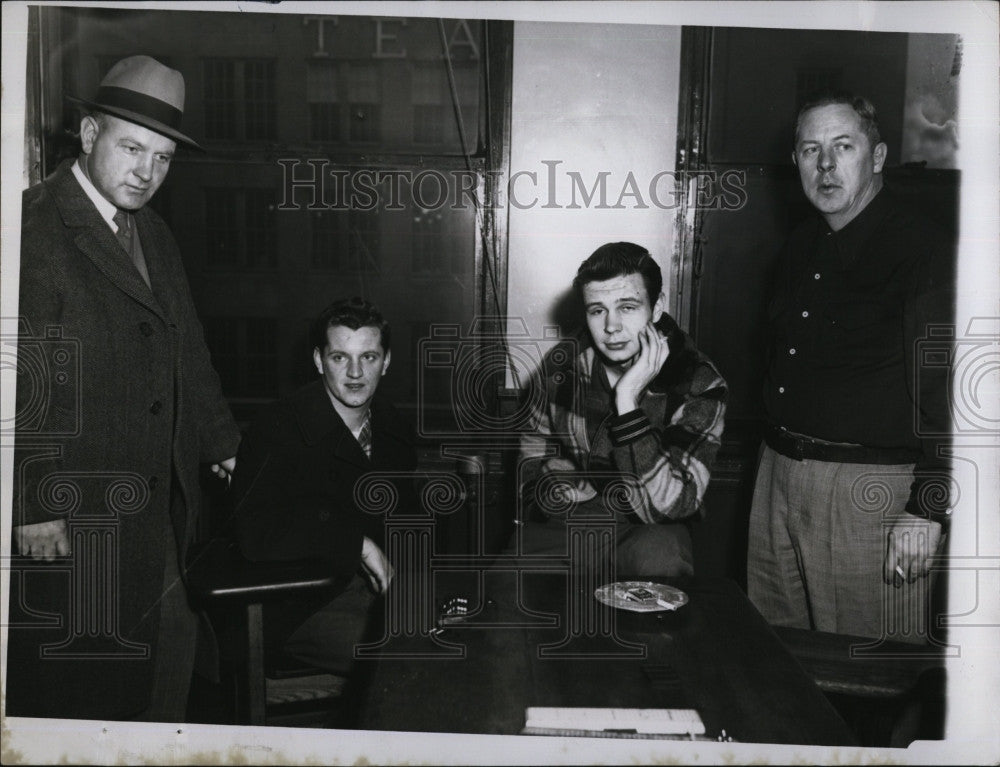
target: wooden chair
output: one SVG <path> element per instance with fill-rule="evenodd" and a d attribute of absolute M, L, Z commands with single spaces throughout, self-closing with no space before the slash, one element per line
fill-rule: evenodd
<path fill-rule="evenodd" d="M 338 585 L 327 563 L 316 560 L 285 562 L 251 563 L 242 557 L 235 542 L 218 538 L 210 541 L 196 552 L 188 571 L 188 587 L 193 600 L 208 611 L 219 636 L 223 665 L 233 672 L 233 723 L 254 725 L 275 724 L 316 725 L 328 721 L 347 680 L 311 667 L 269 664 L 265 652 L 263 616 L 265 602 L 331 591 Z"/>

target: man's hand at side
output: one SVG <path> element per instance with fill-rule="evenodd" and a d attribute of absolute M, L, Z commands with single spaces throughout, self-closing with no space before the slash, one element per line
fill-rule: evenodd
<path fill-rule="evenodd" d="M 911 583 L 928 575 L 931 556 L 936 555 L 941 539 L 942 530 L 940 523 L 906 515 L 901 517 L 893 523 L 889 530 L 886 554 L 884 562 L 884 581 L 899 588 L 904 582 Z"/>
<path fill-rule="evenodd" d="M 236 461 L 236 457 L 234 456 L 210 466 L 210 470 L 219 478 L 231 481 L 233 473 L 235 469 Z"/>
<path fill-rule="evenodd" d="M 642 393 L 659 372 L 669 356 L 669 348 L 667 338 L 661 335 L 651 321 L 638 333 L 638 338 L 640 350 L 629 369 L 622 375 L 615 386 L 615 396 L 618 415 L 630 412 L 638 407 L 638 400 Z"/>
<path fill-rule="evenodd" d="M 362 545 L 361 562 L 365 575 L 374 591 L 378 593 L 384 593 L 388 587 L 394 575 L 394 569 L 381 549 L 369 537 L 364 537 Z"/>
<path fill-rule="evenodd" d="M 51 562 L 57 556 L 65 556 L 71 554 L 71 549 L 66 522 L 63 518 L 53 521 L 13 527 L 14 542 L 20 555 Z"/>

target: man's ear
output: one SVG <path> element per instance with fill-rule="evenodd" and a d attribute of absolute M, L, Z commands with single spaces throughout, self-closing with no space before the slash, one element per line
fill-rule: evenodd
<path fill-rule="evenodd" d="M 665 310 L 666 300 L 664 293 L 661 291 L 653 307 L 651 320 L 654 324 L 659 321 Z"/>
<path fill-rule="evenodd" d="M 875 147 L 873 151 L 873 173 L 876 174 L 881 173 L 887 156 L 887 145 L 883 142 L 879 142 Z"/>
<path fill-rule="evenodd" d="M 795 150 L 793 149 L 791 153 L 791 157 L 792 159 L 793 165 L 797 167 L 797 154 Z"/>
<path fill-rule="evenodd" d="M 80 135 L 82 151 L 86 154 L 90 154 L 93 148 L 94 143 L 100 131 L 100 127 L 96 119 L 92 115 L 87 115 L 81 120 L 80 129 Z"/>
<path fill-rule="evenodd" d="M 318 373 L 321 375 L 323 374 L 322 358 L 320 350 L 314 346 L 313 353 L 313 361 Z"/>
<path fill-rule="evenodd" d="M 391 350 L 386 352 L 383 362 L 381 375 L 384 376 L 388 370 L 391 359 Z"/>

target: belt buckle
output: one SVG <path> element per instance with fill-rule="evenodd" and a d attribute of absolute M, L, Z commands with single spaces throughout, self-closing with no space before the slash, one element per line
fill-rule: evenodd
<path fill-rule="evenodd" d="M 804 459 L 806 443 L 805 439 L 798 437 L 793 437 L 794 450 L 797 461 L 801 461 Z"/>

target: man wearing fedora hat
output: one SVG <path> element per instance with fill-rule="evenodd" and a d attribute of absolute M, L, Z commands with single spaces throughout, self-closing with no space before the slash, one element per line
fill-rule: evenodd
<path fill-rule="evenodd" d="M 163 220 L 146 205 L 166 178 L 177 144 L 201 149 L 180 130 L 184 101 L 183 75 L 146 56 L 133 56 L 112 66 L 92 100 L 72 99 L 91 110 L 80 123 L 81 153 L 23 194 L 20 308 L 23 352 L 58 339 L 66 374 L 44 390 L 41 418 L 31 404 L 38 399 L 38 376 L 19 368 L 13 544 L 17 558 L 29 563 L 11 595 L 12 615 L 8 646 L 7 711 L 9 715 L 182 721 L 195 659 L 199 620 L 189 606 L 183 580 L 187 548 L 194 534 L 199 502 L 199 464 L 206 463 L 223 478 L 233 469 L 240 436 L 209 358 L 175 240 Z"/>

